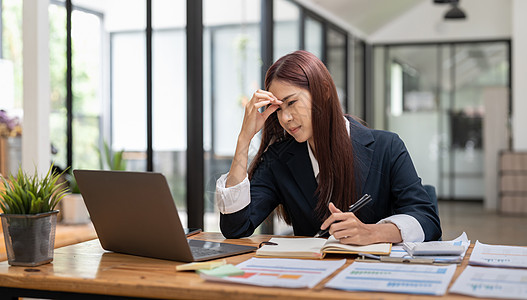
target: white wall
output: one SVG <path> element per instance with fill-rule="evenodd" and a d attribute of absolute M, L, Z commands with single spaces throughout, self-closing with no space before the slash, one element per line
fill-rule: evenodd
<path fill-rule="evenodd" d="M 509 133 L 507 129 L 508 108 L 508 89 L 501 87 L 488 87 L 483 92 L 482 96 L 486 112 L 491 112 L 486 114 L 483 124 L 483 137 L 485 153 L 485 170 L 484 174 L 485 178 L 485 192 L 484 205 L 486 210 L 497 210 L 499 206 L 499 194 L 498 190 L 499 182 L 499 178 L 497 170 L 499 170 L 499 152 L 503 150 L 507 149 L 508 143 Z"/>
<path fill-rule="evenodd" d="M 527 1 L 523 0 L 513 0 L 512 5 L 512 82 L 512 96 L 513 102 L 512 107 L 513 111 L 512 122 L 513 150 L 518 151 L 527 151 L 527 72 L 527 42 L 527 18 L 525 18 L 527 10 Z"/>

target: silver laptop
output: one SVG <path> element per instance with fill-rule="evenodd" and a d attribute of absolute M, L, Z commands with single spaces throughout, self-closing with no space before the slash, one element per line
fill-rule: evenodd
<path fill-rule="evenodd" d="M 256 247 L 204 241 L 188 239 L 179 218 L 175 204 L 165 177 L 161 173 L 143 172 L 109 171 L 89 170 L 74 170 L 73 172 L 101 244 L 104 249 L 121 253 L 186 262 L 209 260 L 254 251 Z"/>

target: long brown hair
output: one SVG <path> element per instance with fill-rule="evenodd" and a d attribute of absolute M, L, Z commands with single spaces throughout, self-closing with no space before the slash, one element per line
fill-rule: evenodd
<path fill-rule="evenodd" d="M 265 79 L 265 89 L 268 90 L 273 80 L 278 80 L 304 89 L 310 92 L 312 99 L 312 126 L 317 160 L 319 164 L 319 182 L 316 192 L 319 198 L 315 211 L 316 215 L 322 220 L 328 217 L 330 213 L 327 206 L 331 200 L 339 209 L 344 210 L 356 200 L 354 174 L 353 151 L 351 141 L 346 129 L 346 124 L 344 119 L 335 85 L 329 72 L 322 62 L 314 55 L 306 51 L 300 50 L 281 57 L 268 69 Z M 258 152 L 253 160 L 249 169 L 249 178 L 251 178 L 259 163 L 263 154 L 269 145 L 279 140 L 293 138 L 283 131 L 275 112 L 266 121 L 263 128 L 261 144 Z M 291 221 L 283 207 L 279 207 L 279 214 L 289 225 Z"/>

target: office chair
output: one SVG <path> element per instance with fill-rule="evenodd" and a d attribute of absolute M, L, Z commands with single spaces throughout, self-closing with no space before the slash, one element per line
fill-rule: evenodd
<path fill-rule="evenodd" d="M 438 201 L 435 187 L 432 185 L 423 185 L 423 186 L 430 197 L 434 205 L 434 209 L 437 215 L 439 216 L 438 205 Z M 442 239 L 442 237 L 441 237 L 437 240 L 441 241 Z"/>
<path fill-rule="evenodd" d="M 423 185 L 427 193 L 430 197 L 434 205 L 434 209 L 436 213 L 437 214 L 439 215 L 438 207 L 438 203 L 436 191 L 435 187 L 432 185 Z"/>

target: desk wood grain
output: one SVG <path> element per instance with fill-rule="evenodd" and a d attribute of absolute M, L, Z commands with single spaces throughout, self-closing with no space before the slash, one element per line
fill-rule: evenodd
<path fill-rule="evenodd" d="M 109 252 L 102 249 L 98 239 L 57 249 L 52 263 L 33 268 L 13 267 L 4 262 L 0 262 L 0 286 L 16 288 L 111 295 L 130 297 L 139 297 L 169 299 L 307 299 L 408 299 L 438 298 L 417 295 L 382 293 L 348 292 L 324 288 L 324 284 L 333 276 L 327 278 L 312 289 L 293 289 L 260 287 L 245 285 L 228 284 L 204 281 L 195 272 L 176 272 L 175 268 L 180 262 L 141 257 Z M 256 246 L 263 241 L 267 241 L 271 236 L 258 236 L 233 240 L 224 239 L 220 233 L 201 233 L 191 238 Z M 253 257 L 254 253 L 227 258 L 228 263 L 236 264 Z M 461 266 L 457 268 L 452 284 L 468 263 L 468 253 Z M 469 299 L 465 296 L 447 294 L 448 299 Z M 353 262 L 351 257 L 343 267 L 332 275 L 336 274 Z M 339 259 L 343 256 L 335 256 L 328 259 Z"/>

